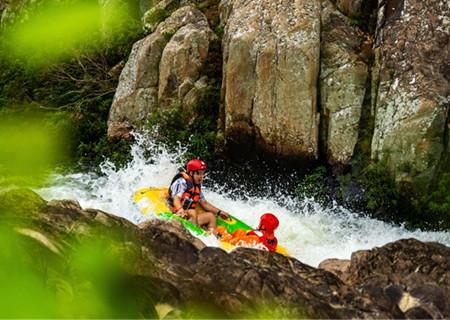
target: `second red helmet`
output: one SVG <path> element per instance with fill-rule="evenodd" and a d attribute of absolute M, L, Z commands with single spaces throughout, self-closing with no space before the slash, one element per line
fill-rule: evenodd
<path fill-rule="evenodd" d="M 279 225 L 279 221 L 277 217 L 274 214 L 270 213 L 266 213 L 261 216 L 259 225 L 258 229 L 260 230 L 264 230 L 268 232 L 273 232 Z"/>
<path fill-rule="evenodd" d="M 202 170 L 206 170 L 207 168 L 207 166 L 205 162 L 199 159 L 191 159 L 187 164 L 187 170 L 188 172 Z"/>

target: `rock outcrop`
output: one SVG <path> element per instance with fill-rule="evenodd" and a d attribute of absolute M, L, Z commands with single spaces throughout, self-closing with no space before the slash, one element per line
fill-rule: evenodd
<path fill-rule="evenodd" d="M 349 286 L 360 288 L 361 293 L 365 300 L 375 301 L 382 310 L 392 313 L 392 317 L 414 319 L 420 318 L 435 319 L 447 318 L 450 311 L 450 278 L 447 271 L 450 266 L 449 248 L 437 243 L 423 243 L 414 239 L 405 239 L 391 243 L 379 248 L 354 252 L 350 260 L 330 259 L 322 262 L 318 267 L 335 274 Z"/>
<path fill-rule="evenodd" d="M 190 6 L 186 6 L 177 10 L 169 17 L 158 25 L 156 31 L 134 44 L 128 60 L 120 76 L 118 87 L 112 104 L 108 121 L 108 136 L 113 137 L 126 137 L 133 127 L 143 125 L 147 119 L 149 114 L 157 108 L 169 105 L 175 102 L 182 102 L 186 97 L 186 112 L 192 113 L 188 106 L 193 106 L 199 97 L 199 91 L 205 87 L 205 78 L 201 75 L 201 70 L 207 58 L 210 40 L 214 37 L 214 33 L 210 29 L 206 17 L 198 10 Z"/>
<path fill-rule="evenodd" d="M 222 125 L 225 138 L 231 148 L 235 145 L 257 146 L 264 151 L 281 156 L 287 157 L 294 156 L 317 160 L 318 154 L 319 116 L 317 108 L 317 83 L 320 65 L 320 1 L 295 2 L 277 1 L 251 1 L 238 0 L 224 2 L 221 8 L 222 16 L 227 19 L 223 43 L 223 81 L 222 86 L 224 105 L 222 112 Z"/>
<path fill-rule="evenodd" d="M 406 318 L 419 318 L 440 319 L 448 317 L 450 310 L 450 276 L 448 272 L 450 265 L 449 248 L 439 243 L 423 243 L 414 239 L 405 239 L 371 250 L 357 251 L 352 254 L 346 283 L 351 286 L 361 288 L 362 294 L 372 301 L 380 301 L 384 308 L 391 304 L 390 310 L 401 311 Z"/>
<path fill-rule="evenodd" d="M 350 164 L 352 159 L 384 160 L 397 181 L 412 184 L 412 191 L 424 191 L 440 170 L 447 170 L 450 146 L 448 21 L 450 9 L 445 1 L 434 0 L 426 4 L 418 0 L 406 1 L 393 0 L 381 1 L 378 9 L 376 0 L 274 1 L 221 0 L 219 8 L 216 1 L 163 0 L 157 3 L 144 18 L 145 27 L 154 32 L 135 44 L 126 66 L 123 71 L 109 117 L 108 132 L 110 136 L 127 136 L 131 128 L 142 125 L 153 110 L 180 103 L 188 119 L 195 117 L 195 107 L 209 82 L 203 71 L 211 40 L 216 39 L 207 22 L 220 17 L 224 33 L 222 39 L 223 68 L 222 81 L 222 97 L 218 131 L 229 151 L 242 155 L 243 148 L 250 155 L 260 152 L 279 158 L 293 159 L 298 166 L 302 161 L 326 160 L 329 164 L 340 167 Z M 208 19 L 193 6 L 208 7 L 211 3 Z M 355 147 L 358 143 L 361 154 L 355 154 Z M 174 11 L 176 6 L 193 4 Z M 371 24 L 378 11 L 378 22 Z M 216 28 L 217 34 L 221 35 L 221 28 Z"/>
<path fill-rule="evenodd" d="M 390 0 L 384 2 L 379 11 L 375 48 L 376 58 L 374 77 L 379 83 L 376 93 L 375 128 L 372 144 L 372 157 L 379 160 L 385 159 L 398 181 L 411 182 L 422 188 L 426 187 L 448 148 L 445 135 L 448 131 L 450 86 L 449 81 L 449 4 L 445 1 L 434 0 L 425 2 L 417 0 L 407 1 L 398 1 Z"/>
<path fill-rule="evenodd" d="M 373 250 L 353 253 L 349 266 L 348 261 L 332 270 L 347 274 L 343 281 L 328 271 L 311 267 L 293 258 L 255 249 L 241 248 L 229 253 L 215 247 L 207 247 L 188 233 L 178 222 L 148 221 L 137 226 L 122 218 L 94 209 L 82 209 L 76 201 L 68 200 L 46 202 L 30 191 L 12 190 L 0 194 L 0 218 L 3 226 L 14 230 L 20 237 L 34 244 L 33 250 L 24 252 L 21 257 L 30 256 L 32 262 L 36 252 L 43 254 L 42 250 L 48 250 L 52 259 L 41 259 L 39 264 L 31 264 L 33 268 L 47 269 L 54 260 L 67 261 L 86 238 L 105 245 L 102 251 L 114 253 L 129 290 L 125 295 L 146 295 L 141 305 L 137 306 L 139 313 L 151 318 L 156 316 L 147 310 L 178 309 L 182 314 L 191 301 L 219 311 L 222 317 L 253 316 L 264 310 L 266 316 L 281 318 L 413 318 L 419 316 L 429 318 L 445 318 L 450 316 L 449 305 L 449 281 L 450 248 L 432 243 L 423 243 L 413 239 L 398 241 Z M 92 278 L 89 284 L 85 283 L 85 289 L 93 285 Z M 44 284 L 49 273 L 43 272 Z"/>
<path fill-rule="evenodd" d="M 363 42 L 362 32 L 356 27 L 351 26 L 348 18 L 334 8 L 331 2 L 327 0 L 322 2 L 322 12 L 321 61 L 320 84 L 321 114 L 321 123 L 325 154 L 329 164 L 347 164 L 354 154 L 354 150 L 358 137 L 360 119 L 366 88 L 366 83 L 368 75 L 368 66 L 358 54 Z"/>

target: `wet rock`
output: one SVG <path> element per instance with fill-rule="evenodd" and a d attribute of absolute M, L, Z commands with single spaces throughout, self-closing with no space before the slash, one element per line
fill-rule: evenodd
<path fill-rule="evenodd" d="M 180 222 L 176 220 L 165 221 L 161 220 L 154 219 L 139 223 L 138 227 L 143 230 L 149 227 L 156 227 L 164 231 L 172 233 L 176 235 L 180 238 L 184 240 L 192 243 L 197 250 L 200 250 L 206 247 L 206 246 L 202 241 L 195 237 L 190 234 L 187 229 L 183 228 Z"/>
<path fill-rule="evenodd" d="M 355 16 L 359 14 L 360 14 L 363 0 L 336 0 L 336 5 L 342 13 L 343 13 L 348 16 Z"/>

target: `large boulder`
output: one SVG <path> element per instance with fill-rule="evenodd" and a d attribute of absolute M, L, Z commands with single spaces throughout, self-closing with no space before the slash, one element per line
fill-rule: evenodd
<path fill-rule="evenodd" d="M 423 1 L 417 0 L 407 1 L 390 0 L 381 2 L 378 21 L 375 47 L 376 62 L 373 74 L 375 83 L 379 82 L 376 94 L 375 125 L 372 143 L 372 159 L 385 160 L 397 180 L 423 188 L 427 186 L 432 178 L 439 163 L 448 151 L 448 142 L 444 136 L 448 132 L 449 102 L 450 87 L 449 82 L 449 35 L 448 31 L 449 11 L 448 2 L 439 0 Z"/>
<path fill-rule="evenodd" d="M 132 51 L 120 76 L 118 87 L 111 108 L 108 121 L 108 136 L 113 137 L 126 137 L 131 129 L 143 125 L 150 113 L 158 108 L 160 104 L 166 106 L 176 101 L 182 101 L 191 90 L 198 91 L 204 82 L 201 72 L 208 54 L 209 44 L 214 35 L 208 24 L 206 17 L 198 10 L 190 6 L 186 6 L 177 10 L 169 17 L 158 25 L 154 32 L 133 45 Z M 195 101 L 192 102 L 192 94 L 190 94 L 190 106 L 195 105 Z M 200 95 L 197 93 L 197 102 Z"/>
<path fill-rule="evenodd" d="M 221 16 L 227 20 L 223 42 L 223 91 L 222 126 L 226 141 L 231 149 L 237 148 L 241 152 L 243 144 L 250 153 L 255 145 L 263 151 L 281 156 L 314 159 L 318 156 L 319 115 L 317 109 L 317 85 L 320 63 L 320 1 L 256 1 L 237 0 L 232 2 L 227 0 L 221 7 Z"/>
<path fill-rule="evenodd" d="M 448 271 L 450 267 L 450 248 L 438 243 L 424 243 L 414 239 L 403 239 L 372 250 L 365 250 L 353 252 L 346 280 L 349 285 L 360 287 L 363 294 L 373 301 L 380 301 L 385 307 L 391 305 L 392 309 L 401 310 L 407 318 L 431 318 L 435 319 L 448 318 L 450 314 L 450 275 Z"/>
<path fill-rule="evenodd" d="M 362 107 L 366 90 L 366 83 L 368 75 L 368 67 L 358 54 L 363 42 L 362 32 L 356 27 L 351 26 L 348 18 L 334 8 L 330 1 L 326 0 L 322 3 L 321 67 L 320 80 L 321 118 L 321 124 L 325 153 L 330 164 L 347 164 L 354 154 L 354 149 L 357 141 Z"/>
<path fill-rule="evenodd" d="M 414 239 L 404 239 L 370 250 L 361 250 L 353 253 L 350 260 L 329 259 L 320 263 L 319 268 L 329 271 L 336 275 L 346 284 L 360 291 L 364 301 L 374 301 L 380 309 L 392 314 L 392 317 L 412 319 L 422 318 L 437 319 L 447 318 L 450 312 L 450 278 L 448 271 L 450 264 L 450 248 L 438 243 L 424 243 Z"/>

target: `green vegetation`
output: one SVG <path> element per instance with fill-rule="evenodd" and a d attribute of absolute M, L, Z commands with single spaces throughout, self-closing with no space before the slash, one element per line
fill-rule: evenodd
<path fill-rule="evenodd" d="M 70 162 L 69 155 L 73 145 L 71 139 L 71 127 L 72 123 L 65 112 L 35 112 L 34 108 L 30 107 L 24 108 L 0 109 L 0 126 L 2 129 L 0 132 L 0 185 L 30 185 L 37 186 L 45 181 L 49 172 L 56 167 L 65 165 Z"/>
<path fill-rule="evenodd" d="M 376 210 L 383 208 L 388 211 L 395 210 L 399 204 L 399 191 L 395 182 L 388 170 L 385 162 L 381 161 L 369 165 L 361 171 L 361 175 L 357 178 L 361 186 L 365 191 L 365 195 L 367 200 L 367 208 L 370 210 Z"/>
<path fill-rule="evenodd" d="M 15 232 L 6 227 L 0 226 L 0 262 L 2 269 L 0 276 L 2 287 L 0 294 L 0 316 L 8 318 L 139 318 L 155 318 L 157 314 L 154 308 L 153 297 L 150 291 L 144 288 L 148 283 L 137 281 L 125 271 L 124 267 L 119 261 L 125 258 L 118 253 L 111 250 L 111 244 L 104 236 L 93 239 L 83 239 L 80 243 L 67 239 L 71 246 L 66 256 L 62 257 L 58 254 L 34 239 L 26 235 L 26 231 Z"/>
<path fill-rule="evenodd" d="M 139 19 L 128 16 L 133 14 L 122 9 L 120 16 L 109 15 L 105 18 L 101 13 L 118 11 L 110 7 L 99 7 L 93 3 L 64 1 L 59 4 L 34 11 L 31 16 L 10 26 L 0 34 L 0 67 L 2 71 L 0 78 L 0 111 L 2 116 L 25 112 L 39 118 L 46 118 L 45 122 L 66 128 L 64 135 L 57 138 L 64 142 L 64 153 L 71 159 L 70 164 L 95 167 L 107 157 L 119 165 L 127 162 L 129 155 L 129 142 L 119 141 L 109 141 L 106 135 L 107 124 L 106 122 L 121 69 L 133 43 L 143 36 Z M 86 13 L 91 19 L 88 24 L 91 29 L 81 32 L 76 27 L 80 13 L 83 17 Z M 67 17 L 63 13 L 70 9 L 70 13 Z M 72 36 L 73 31 L 80 35 Z M 49 29 L 49 22 L 53 27 Z"/>
<path fill-rule="evenodd" d="M 397 184 L 390 172 L 384 160 L 376 163 L 371 163 L 359 170 L 346 173 L 341 173 L 334 177 L 328 174 L 325 166 L 318 167 L 303 179 L 296 189 L 296 193 L 300 198 L 312 197 L 326 206 L 332 199 L 343 205 L 358 211 L 366 212 L 379 219 L 400 224 L 404 223 L 407 228 L 414 229 L 418 228 L 428 230 L 450 230 L 450 174 L 446 173 L 440 176 L 435 185 L 430 186 L 428 191 L 420 192 L 412 190 L 410 186 Z"/>
<path fill-rule="evenodd" d="M 326 203 L 330 198 L 331 193 L 331 189 L 327 183 L 327 170 L 323 165 L 314 169 L 312 173 L 306 176 L 296 189 L 296 194 L 301 198 L 309 197 L 313 197 L 317 201 L 321 203 Z"/>
<path fill-rule="evenodd" d="M 213 158 L 214 153 L 217 142 L 217 133 L 216 135 L 219 94 L 220 90 L 218 84 L 208 86 L 208 87 L 202 91 L 202 95 L 198 104 L 189 112 L 185 112 L 181 103 L 178 102 L 166 108 L 153 112 L 149 118 L 148 124 L 151 128 L 158 127 L 158 140 L 167 145 L 174 150 L 178 149 L 180 145 L 186 148 L 184 156 L 187 159 L 194 157 L 199 157 L 207 161 Z"/>
<path fill-rule="evenodd" d="M 167 10 L 160 8 L 153 8 L 146 14 L 144 23 L 154 26 L 155 26 L 159 23 L 164 20 L 168 17 L 170 16 L 170 12 Z"/>
<path fill-rule="evenodd" d="M 420 227 L 424 224 L 426 227 L 437 228 L 446 230 L 450 230 L 450 173 L 444 173 L 439 179 L 436 185 L 431 192 L 412 200 L 412 202 L 415 213 L 412 217 L 410 224 L 414 227 Z"/>

